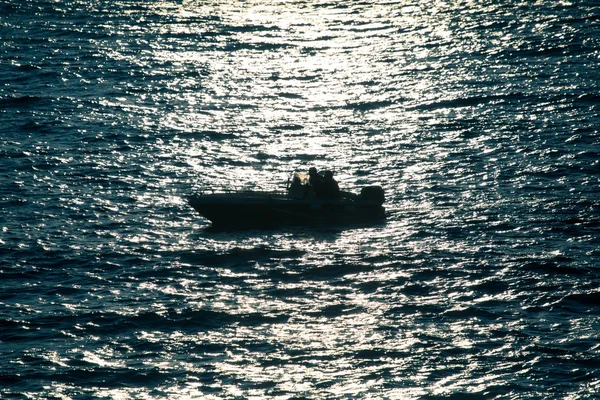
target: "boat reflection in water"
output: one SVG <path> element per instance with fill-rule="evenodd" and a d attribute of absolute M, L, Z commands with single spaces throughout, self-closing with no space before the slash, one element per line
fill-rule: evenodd
<path fill-rule="evenodd" d="M 382 221 L 386 219 L 383 205 L 385 198 L 382 186 L 371 186 L 363 187 L 359 194 L 339 190 L 331 191 L 320 187 L 324 179 L 323 175 L 313 176 L 296 172 L 292 177 L 285 192 L 267 191 L 241 191 L 198 193 L 188 197 L 189 204 L 205 218 L 212 222 L 213 228 L 266 228 L 282 226 L 297 226 L 318 225 L 322 226 L 351 224 Z"/>

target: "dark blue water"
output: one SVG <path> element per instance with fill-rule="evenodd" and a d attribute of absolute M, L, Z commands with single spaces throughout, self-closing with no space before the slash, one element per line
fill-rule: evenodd
<path fill-rule="evenodd" d="M 486 2 L 272 1 L 10 1 L 0 1 L 0 398 L 93 398 L 371 398 L 600 399 L 600 10 L 594 1 L 563 2 L 503 1 Z M 185 196 L 203 187 L 283 188 L 291 171 L 313 167 L 333 169 L 342 189 L 380 183 L 386 190 L 388 219 L 384 225 L 217 233 L 185 203 Z"/>

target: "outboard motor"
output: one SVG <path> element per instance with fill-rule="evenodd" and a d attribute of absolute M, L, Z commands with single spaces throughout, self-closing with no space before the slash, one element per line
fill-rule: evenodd
<path fill-rule="evenodd" d="M 383 187 L 376 185 L 373 186 L 368 186 L 361 189 L 360 197 L 364 200 L 371 201 L 375 201 L 380 204 L 384 204 L 385 198 Z"/>

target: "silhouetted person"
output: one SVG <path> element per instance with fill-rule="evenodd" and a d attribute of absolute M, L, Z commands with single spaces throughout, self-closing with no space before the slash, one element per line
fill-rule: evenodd
<path fill-rule="evenodd" d="M 339 186 L 337 182 L 333 177 L 333 172 L 329 170 L 324 172 L 324 192 L 322 198 L 338 200 L 341 196 Z"/>
<path fill-rule="evenodd" d="M 312 186 L 316 198 L 322 198 L 323 194 L 325 191 L 325 183 L 324 178 L 319 175 L 317 170 L 314 166 L 309 169 L 309 185 Z"/>

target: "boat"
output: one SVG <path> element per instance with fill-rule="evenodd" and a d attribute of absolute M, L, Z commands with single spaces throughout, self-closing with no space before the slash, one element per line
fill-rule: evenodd
<path fill-rule="evenodd" d="M 363 187 L 358 194 L 337 189 L 334 193 L 319 193 L 314 187 L 308 174 L 295 172 L 289 181 L 285 191 L 238 190 L 217 192 L 210 190 L 201 191 L 188 197 L 188 204 L 210 222 L 214 228 L 269 228 L 283 226 L 300 226 L 315 225 L 326 226 L 383 221 L 386 215 L 383 205 L 385 199 L 383 187 L 376 185 Z"/>

